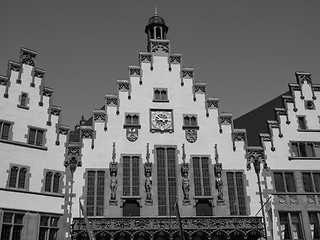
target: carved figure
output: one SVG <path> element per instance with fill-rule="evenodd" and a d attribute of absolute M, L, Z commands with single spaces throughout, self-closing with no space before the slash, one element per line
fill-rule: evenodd
<path fill-rule="evenodd" d="M 184 200 L 187 201 L 189 201 L 189 197 L 190 185 L 188 177 L 187 179 L 187 174 L 185 174 L 182 181 L 182 187 L 184 196 Z"/>
<path fill-rule="evenodd" d="M 216 183 L 216 188 L 218 191 L 218 202 L 219 200 L 223 201 L 223 194 L 222 192 L 223 182 L 221 178 L 221 173 L 218 172 L 217 174 Z"/>
<path fill-rule="evenodd" d="M 116 178 L 112 177 L 110 186 L 111 194 L 111 200 L 116 200 L 116 194 L 117 186 L 118 182 Z"/>
<path fill-rule="evenodd" d="M 146 199 L 147 201 L 151 201 L 152 199 L 151 188 L 152 190 L 152 181 L 150 177 L 148 177 L 147 179 L 146 177 L 145 183 Z"/>

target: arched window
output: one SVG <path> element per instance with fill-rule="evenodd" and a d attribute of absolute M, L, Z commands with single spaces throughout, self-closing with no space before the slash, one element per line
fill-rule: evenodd
<path fill-rule="evenodd" d="M 19 171 L 18 167 L 15 166 L 11 168 L 9 182 L 9 187 L 11 187 L 15 188 L 16 186 L 17 179 L 18 173 L 18 169 Z"/>
<path fill-rule="evenodd" d="M 60 179 L 61 175 L 60 173 L 56 173 L 54 174 L 53 183 L 53 191 L 54 193 L 58 193 L 59 191 Z"/>
<path fill-rule="evenodd" d="M 21 168 L 19 172 L 19 175 L 18 188 L 24 189 L 25 187 L 26 177 L 27 169 L 25 168 Z"/>
<path fill-rule="evenodd" d="M 155 27 L 156 39 L 162 39 L 162 28 L 160 27 Z"/>
<path fill-rule="evenodd" d="M 47 172 L 45 178 L 45 190 L 46 192 L 50 192 L 51 190 L 52 177 L 53 173 L 51 172 Z"/>

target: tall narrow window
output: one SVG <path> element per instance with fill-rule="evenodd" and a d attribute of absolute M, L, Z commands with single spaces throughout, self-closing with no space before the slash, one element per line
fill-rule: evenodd
<path fill-rule="evenodd" d="M 302 172 L 303 182 L 305 192 L 320 192 L 320 173 L 318 172 L 304 172 L 303 174 Z"/>
<path fill-rule="evenodd" d="M 40 240 L 57 240 L 57 234 L 59 229 L 58 226 L 59 217 L 55 216 L 50 216 L 42 215 L 41 214 L 40 219 L 39 239 Z"/>
<path fill-rule="evenodd" d="M 105 177 L 105 171 L 96 171 L 91 170 L 87 171 L 87 196 L 86 201 L 87 215 L 90 216 L 103 216 L 104 212 L 104 199 Z"/>
<path fill-rule="evenodd" d="M 313 240 L 319 240 L 320 238 L 320 213 L 318 212 L 309 212 L 309 218 L 311 234 Z"/>
<path fill-rule="evenodd" d="M 21 238 L 22 231 L 23 227 L 23 221 L 24 213 L 22 213 L 3 211 L 2 227 L 0 239 L 3 240 L 20 240 Z"/>
<path fill-rule="evenodd" d="M 123 156 L 122 160 L 123 162 L 123 195 L 126 196 L 139 196 L 140 194 L 140 188 L 139 190 L 140 182 L 139 180 L 140 176 L 140 172 L 139 174 L 140 168 L 140 160 L 139 156 Z"/>
<path fill-rule="evenodd" d="M 227 172 L 227 182 L 228 188 L 229 202 L 230 214 L 233 215 L 246 215 L 246 205 L 244 188 L 243 179 L 243 173 L 241 172 Z"/>
<path fill-rule="evenodd" d="M 280 222 L 280 228 L 281 236 L 283 240 L 290 240 L 292 239 L 303 240 L 301 221 L 300 217 L 300 213 L 296 212 L 279 212 Z"/>
<path fill-rule="evenodd" d="M 51 190 L 52 181 L 52 177 L 53 173 L 51 172 L 47 172 L 45 178 L 45 190 L 46 192 L 50 192 Z"/>
<path fill-rule="evenodd" d="M 209 158 L 207 157 L 194 157 L 192 158 L 193 164 L 194 177 L 195 189 L 195 196 L 211 196 L 211 189 L 209 173 Z"/>
<path fill-rule="evenodd" d="M 11 123 L 6 122 L 2 121 L 0 121 L 0 138 L 4 140 L 9 140 L 9 136 Z"/>
<path fill-rule="evenodd" d="M 174 205 L 177 194 L 176 183 L 176 149 L 170 147 L 166 148 L 160 147 L 156 149 L 157 172 L 158 188 L 158 210 L 160 216 L 166 216 L 174 214 Z"/>
<path fill-rule="evenodd" d="M 53 171 L 49 171 L 45 173 L 44 191 L 47 192 L 59 193 L 60 191 L 60 187 L 61 173 Z"/>
<path fill-rule="evenodd" d="M 9 176 L 8 187 L 11 188 L 23 189 L 27 189 L 27 178 L 28 170 L 26 167 L 16 166 L 12 166 L 10 170 Z"/>
<path fill-rule="evenodd" d="M 29 129 L 28 140 L 28 144 L 33 145 L 39 146 L 43 146 L 44 144 L 44 130 L 39 129 L 35 128 L 31 128 Z"/>
<path fill-rule="evenodd" d="M 59 173 L 55 173 L 53 177 L 53 183 L 52 192 L 57 193 L 60 191 L 60 180 L 61 174 Z"/>
<path fill-rule="evenodd" d="M 303 130 L 306 129 L 307 129 L 306 120 L 305 116 L 298 116 L 298 125 L 299 129 Z"/>
<path fill-rule="evenodd" d="M 292 172 L 276 172 L 274 173 L 275 187 L 277 192 L 296 192 L 295 180 L 294 175 Z"/>

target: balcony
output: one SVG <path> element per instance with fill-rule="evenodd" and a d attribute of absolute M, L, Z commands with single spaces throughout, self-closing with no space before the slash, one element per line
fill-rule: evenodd
<path fill-rule="evenodd" d="M 96 240 L 100 240 L 104 239 L 109 240 L 173 240 L 180 240 L 179 228 L 177 219 L 174 217 L 132 217 L 110 218 L 90 218 L 89 220 L 93 228 Z M 236 239 L 240 240 L 244 239 L 251 240 L 256 240 L 263 236 L 263 225 L 261 217 L 236 216 L 232 217 L 202 217 L 183 217 L 181 221 L 184 232 L 185 240 L 205 240 L 209 239 L 216 240 Z M 74 218 L 72 226 L 72 239 L 81 240 L 89 239 L 86 230 L 85 222 L 83 218 Z"/>

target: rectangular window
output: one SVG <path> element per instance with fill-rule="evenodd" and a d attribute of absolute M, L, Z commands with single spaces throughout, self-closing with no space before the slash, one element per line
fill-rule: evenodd
<path fill-rule="evenodd" d="M 61 193 L 61 187 L 62 177 L 62 173 L 55 171 L 49 170 L 45 170 L 45 174 L 44 189 L 45 192 Z"/>
<path fill-rule="evenodd" d="M 44 146 L 44 130 L 35 128 L 31 128 L 29 129 L 28 140 L 28 144 L 38 146 Z"/>
<path fill-rule="evenodd" d="M 183 124 L 185 124 L 182 126 L 187 127 L 196 127 L 198 126 L 197 119 L 197 115 L 193 114 L 192 115 L 188 114 L 189 115 L 185 114 L 184 114 L 183 118 L 184 122 Z"/>
<path fill-rule="evenodd" d="M 304 188 L 305 192 L 320 192 L 320 173 L 316 172 L 305 172 L 303 173 L 302 173 Z"/>
<path fill-rule="evenodd" d="M 25 214 L 23 213 L 14 212 L 8 211 L 3 211 L 3 215 L 0 240 L 20 240 L 23 227 L 23 219 Z"/>
<path fill-rule="evenodd" d="M 246 205 L 245 194 L 243 178 L 243 173 L 241 172 L 227 172 L 227 181 L 228 189 L 229 201 L 230 215 L 246 215 Z"/>
<path fill-rule="evenodd" d="M 19 189 L 28 190 L 29 176 L 29 167 L 25 166 L 17 165 L 11 165 L 10 167 L 8 183 L 7 186 L 10 188 L 14 188 Z"/>
<path fill-rule="evenodd" d="M 275 188 L 277 192 L 296 192 L 295 180 L 294 175 L 292 172 L 274 172 L 274 176 Z"/>
<path fill-rule="evenodd" d="M 192 158 L 193 166 L 194 179 L 195 189 L 195 196 L 211 196 L 211 189 L 209 173 L 209 158 L 207 157 L 194 157 Z"/>
<path fill-rule="evenodd" d="M 176 149 L 169 147 L 167 148 L 161 147 L 156 148 L 156 163 L 157 167 L 158 193 L 158 210 L 160 216 L 165 216 L 174 215 L 174 205 L 176 198 L 177 194 L 176 171 Z"/>
<path fill-rule="evenodd" d="M 167 102 L 168 100 L 168 90 L 165 88 L 155 88 L 154 91 L 154 101 L 159 102 L 157 101 L 162 102 L 164 102 L 162 101 Z"/>
<path fill-rule="evenodd" d="M 139 118 L 139 114 L 137 113 L 126 113 L 125 116 L 125 126 L 129 125 L 128 126 L 134 125 L 135 126 L 136 126 L 140 124 Z"/>
<path fill-rule="evenodd" d="M 10 131 L 11 123 L 3 121 L 0 121 L 0 138 L 4 140 L 9 140 L 10 135 Z"/>
<path fill-rule="evenodd" d="M 87 215 L 90 216 L 103 216 L 104 212 L 104 207 L 105 175 L 105 171 L 101 171 L 101 170 L 97 171 L 93 170 L 88 170 L 87 173 L 87 196 L 86 201 Z"/>
<path fill-rule="evenodd" d="M 311 157 L 309 158 L 316 157 L 320 157 L 320 143 L 318 142 L 291 142 L 291 153 L 292 157 Z"/>
<path fill-rule="evenodd" d="M 301 130 L 307 129 L 306 120 L 305 116 L 298 116 L 298 125 L 299 129 L 303 129 Z"/>
<path fill-rule="evenodd" d="M 300 213 L 296 212 L 279 212 L 280 222 L 280 231 L 282 239 L 283 240 L 290 240 L 292 239 L 303 240 L 302 229 L 300 215 Z"/>
<path fill-rule="evenodd" d="M 139 196 L 140 194 L 140 188 L 139 190 L 140 182 L 139 180 L 140 176 L 140 157 L 138 156 L 123 156 L 122 160 L 123 162 L 123 195 L 126 196 Z"/>
<path fill-rule="evenodd" d="M 312 240 L 320 240 L 320 212 L 309 212 L 309 216 L 310 228 L 311 232 Z"/>
<path fill-rule="evenodd" d="M 58 225 L 59 217 L 55 216 L 40 215 L 40 219 L 39 236 L 39 240 L 57 240 L 57 234 L 59 229 Z"/>

